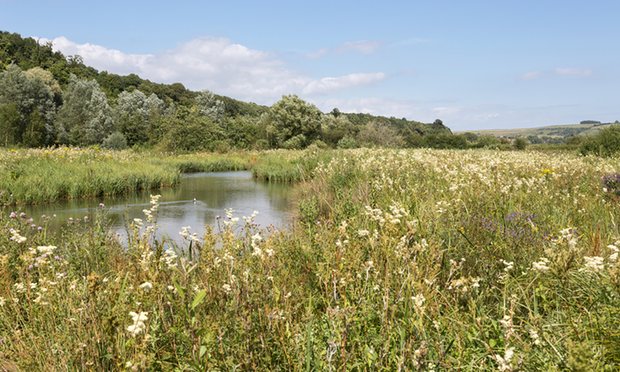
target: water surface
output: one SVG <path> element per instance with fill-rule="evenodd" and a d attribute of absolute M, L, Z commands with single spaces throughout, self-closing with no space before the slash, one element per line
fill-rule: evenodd
<path fill-rule="evenodd" d="M 272 227 L 283 230 L 290 222 L 291 192 L 289 185 L 256 181 L 248 171 L 200 173 L 184 175 L 181 180 L 180 185 L 173 189 L 164 189 L 153 193 L 161 194 L 160 205 L 157 218 L 160 237 L 167 236 L 180 243 L 179 232 L 183 226 L 190 226 L 192 231 L 202 235 L 207 224 L 218 228 L 218 216 L 224 217 L 226 209 L 232 208 L 236 217 L 249 216 L 255 211 L 260 212 L 254 220 L 262 227 Z M 113 230 L 122 238 L 126 230 L 126 222 L 137 218 L 146 219 L 142 211 L 150 208 L 150 193 L 141 193 L 128 196 L 103 199 L 73 200 L 38 206 L 32 206 L 22 209 L 38 223 L 41 215 L 54 216 L 49 223 L 50 230 L 57 231 L 71 219 L 83 221 L 85 216 L 91 219 L 98 207 L 99 203 L 103 202 Z"/>

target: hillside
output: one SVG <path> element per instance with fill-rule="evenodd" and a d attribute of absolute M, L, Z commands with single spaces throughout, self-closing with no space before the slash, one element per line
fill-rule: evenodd
<path fill-rule="evenodd" d="M 127 91 L 138 90 L 148 96 L 154 94 L 161 99 L 168 105 L 172 104 L 184 106 L 191 106 L 199 92 L 188 90 L 182 83 L 163 84 L 144 79 L 135 74 L 131 74 L 123 76 L 105 71 L 99 71 L 92 67 L 85 65 L 80 56 L 65 56 L 61 53 L 53 51 L 51 44 L 40 45 L 34 38 L 23 38 L 20 34 L 0 31 L 0 72 L 6 69 L 10 64 L 15 64 L 25 71 L 38 66 L 52 73 L 54 79 L 64 88 L 69 84 L 70 76 L 74 75 L 81 79 L 95 79 L 111 103 L 115 101 L 121 92 Z M 434 124 L 427 124 L 410 120 L 364 114 L 351 114 L 354 118 L 353 123 L 361 127 L 371 122 L 375 122 L 389 126 L 399 132 L 426 134 L 447 134 L 452 133 L 446 126 Z M 235 117 L 241 115 L 258 117 L 268 111 L 269 107 L 250 102 L 246 102 L 215 93 L 215 98 L 223 102 L 224 112 L 224 117 Z"/>
<path fill-rule="evenodd" d="M 492 129 L 487 130 L 465 131 L 459 133 L 473 133 L 480 136 L 484 135 L 512 139 L 520 137 L 528 138 L 533 143 L 554 143 L 565 142 L 568 138 L 576 136 L 589 136 L 594 134 L 602 129 L 618 123 L 604 123 L 592 121 L 583 121 L 582 123 L 576 124 L 553 125 L 533 128 Z"/>

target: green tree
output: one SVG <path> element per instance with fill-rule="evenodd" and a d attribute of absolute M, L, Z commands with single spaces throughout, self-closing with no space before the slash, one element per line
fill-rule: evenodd
<path fill-rule="evenodd" d="M 116 106 L 114 110 L 114 118 L 117 130 L 125 136 L 128 146 L 147 143 L 151 138 L 152 133 L 156 132 L 155 128 L 157 125 L 164 108 L 164 102 L 153 93 L 148 97 L 139 90 L 134 90 L 130 92 L 124 91 L 119 94 Z"/>
<path fill-rule="evenodd" d="M 107 97 L 100 88 L 98 83 L 93 80 L 85 80 L 72 76 L 64 96 L 64 103 L 58 114 L 57 127 L 57 136 L 58 142 L 73 145 L 88 145 L 99 144 L 112 132 L 113 126 L 112 110 L 108 104 Z"/>
<path fill-rule="evenodd" d="M 166 150 L 175 151 L 190 151 L 211 150 L 215 148 L 218 142 L 224 140 L 224 134 L 220 126 L 216 124 L 209 118 L 200 114 L 194 109 L 189 109 L 182 107 L 177 110 L 177 115 L 166 117 L 164 125 L 167 130 L 162 140 L 162 145 Z"/>
<path fill-rule="evenodd" d="M 597 133 L 584 139 L 580 147 L 580 152 L 584 155 L 592 154 L 602 156 L 611 156 L 620 153 L 620 125 L 612 125 L 602 129 Z"/>
<path fill-rule="evenodd" d="M 13 144 L 24 144 L 23 137 L 29 125 L 32 118 L 36 120 L 37 132 L 41 132 L 41 141 L 36 141 L 40 146 L 51 140 L 53 129 L 52 125 L 55 115 L 54 95 L 51 89 L 41 77 L 34 74 L 28 74 L 24 72 L 16 65 L 10 65 L 6 71 L 0 73 L 0 106 L 9 105 L 5 114 L 12 120 L 5 120 L 3 127 L 10 132 L 10 136 L 5 136 L 5 141 L 11 136 Z M 13 109 L 17 110 L 19 117 L 18 121 L 11 113 Z"/>
<path fill-rule="evenodd" d="M 357 134 L 356 128 L 349 120 L 346 115 L 341 114 L 335 115 L 333 113 L 324 116 L 321 125 L 321 131 L 324 142 L 333 147 L 337 146 L 339 141 L 346 136 L 353 137 Z"/>
<path fill-rule="evenodd" d="M 272 145 L 278 147 L 283 147 L 285 143 L 289 146 L 296 146 L 305 147 L 319 137 L 320 133 L 322 112 L 315 106 L 306 102 L 295 95 L 287 95 L 273 105 L 270 109 L 268 118 L 269 126 L 268 131 Z"/>
<path fill-rule="evenodd" d="M 5 104 L 0 104 L 0 144 L 4 146 L 8 146 L 17 144 L 18 130 L 21 121 L 19 112 L 16 103 L 9 103 Z"/>
<path fill-rule="evenodd" d="M 527 148 L 528 144 L 528 142 L 526 138 L 522 137 L 518 137 L 514 140 L 513 145 L 516 150 L 524 150 Z"/>
<path fill-rule="evenodd" d="M 403 138 L 398 133 L 395 129 L 387 125 L 383 125 L 376 122 L 369 122 L 360 131 L 357 136 L 357 141 L 361 146 L 370 147 L 390 147 L 392 148 L 403 147 L 405 143 Z"/>
<path fill-rule="evenodd" d="M 206 116 L 216 123 L 220 122 L 225 112 L 225 106 L 223 102 L 215 97 L 213 93 L 207 90 L 204 90 L 198 94 L 195 98 L 195 104 L 200 114 Z"/>

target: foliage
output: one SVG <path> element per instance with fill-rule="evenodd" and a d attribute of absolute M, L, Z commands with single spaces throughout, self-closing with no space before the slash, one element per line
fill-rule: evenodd
<path fill-rule="evenodd" d="M 225 105 L 221 100 L 217 99 L 215 95 L 211 91 L 205 90 L 198 94 L 195 98 L 195 103 L 197 108 L 200 114 L 206 116 L 214 122 L 218 122 L 222 119 L 225 112 Z"/>
<path fill-rule="evenodd" d="M 3 119 L 1 125 L 5 131 L 4 144 L 15 145 L 40 146 L 50 143 L 53 135 L 53 122 L 55 114 L 54 94 L 48 85 L 54 82 L 47 81 L 38 74 L 27 74 L 15 65 L 9 65 L 6 71 L 0 73 L 0 105 Z"/>
<path fill-rule="evenodd" d="M 126 149 L 128 145 L 127 140 L 124 134 L 118 131 L 115 131 L 105 138 L 102 144 L 103 147 L 114 150 L 121 150 Z"/>
<path fill-rule="evenodd" d="M 294 95 L 284 96 L 270 108 L 268 119 L 271 129 L 272 139 L 274 147 L 285 147 L 293 149 L 305 147 L 319 137 L 320 133 L 321 117 L 321 112 L 313 105 L 306 102 Z"/>
<path fill-rule="evenodd" d="M 611 156 L 620 152 L 620 125 L 612 125 L 602 129 L 595 135 L 586 138 L 582 143 L 580 147 L 580 152 L 584 155 L 591 154 L 603 156 Z"/>
<path fill-rule="evenodd" d="M 515 139 L 513 145 L 516 150 L 524 150 L 527 148 L 528 144 L 528 140 L 522 137 L 519 137 Z"/>
<path fill-rule="evenodd" d="M 157 131 L 164 109 L 164 102 L 154 93 L 148 97 L 138 89 L 131 92 L 124 91 L 119 94 L 116 105 L 114 109 L 115 127 L 126 137 L 128 145 L 130 146 L 156 141 L 154 135 Z"/>
<path fill-rule="evenodd" d="M 112 132 L 113 126 L 112 110 L 108 104 L 106 96 L 101 90 L 97 82 L 93 80 L 82 80 L 72 75 L 64 97 L 64 104 L 60 109 L 58 115 L 56 132 L 58 142 L 62 144 L 83 145 L 90 145 L 99 144 Z"/>
<path fill-rule="evenodd" d="M 166 127 L 166 133 L 162 141 L 163 147 L 167 150 L 187 152 L 188 151 L 213 150 L 214 142 L 222 140 L 224 137 L 221 127 L 205 116 L 201 115 L 195 110 L 188 110 L 183 108 L 178 111 L 174 117 L 168 117 L 163 125 Z"/>

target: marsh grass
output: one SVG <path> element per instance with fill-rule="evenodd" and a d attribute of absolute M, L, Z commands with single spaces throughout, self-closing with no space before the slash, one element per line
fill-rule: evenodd
<path fill-rule="evenodd" d="M 299 222 L 288 232 L 266 232 L 247 219 L 229 213 L 218 231 L 209 230 L 200 238 L 183 231 L 185 243 L 172 252 L 155 240 L 157 200 L 153 202 L 144 226 L 134 223 L 127 228 L 134 235 L 125 249 L 106 233 L 103 208 L 93 221 L 68 226 L 61 237 L 50 237 L 32 227 L 28 216 L 10 215 L 7 209 L 0 215 L 0 359 L 6 365 L 24 369 L 289 370 L 618 370 L 620 362 L 620 284 L 618 206 L 616 197 L 603 189 L 602 177 L 619 171 L 619 160 L 524 152 L 409 150 L 348 150 L 312 155 L 296 152 L 267 153 L 262 164 L 276 164 L 278 155 L 302 167 L 317 161 L 309 176 L 302 176 Z"/>

